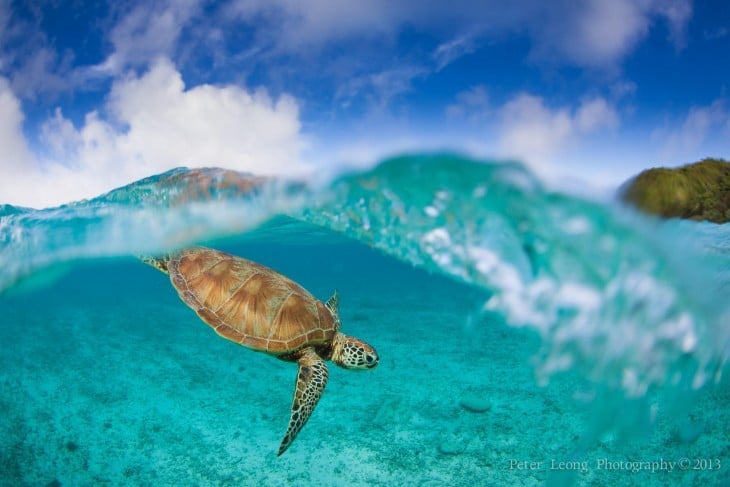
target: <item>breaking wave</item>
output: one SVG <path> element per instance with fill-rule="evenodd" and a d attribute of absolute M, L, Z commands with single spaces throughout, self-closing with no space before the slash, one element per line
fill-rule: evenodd
<path fill-rule="evenodd" d="M 319 243 L 342 237 L 362 242 L 398 259 L 490 291 L 483 311 L 500 314 L 510 326 L 531 328 L 540 335 L 542 345 L 535 362 L 539 380 L 546 381 L 556 372 L 577 370 L 593 382 L 622 390 L 629 397 L 642 397 L 651 387 L 669 385 L 693 390 L 720 379 L 730 348 L 730 300 L 730 227 L 685 221 L 661 221 L 634 213 L 620 205 L 595 202 L 546 189 L 532 174 L 518 164 L 475 161 L 451 155 L 413 155 L 387 160 L 368 171 L 346 175 L 331 181 L 293 181 L 269 179 L 220 169 L 176 169 L 114 190 L 97 198 L 43 210 L 0 205 L 0 290 L 9 290 L 42 280 L 76 260 L 159 252 L 234 235 L 244 239 Z"/>

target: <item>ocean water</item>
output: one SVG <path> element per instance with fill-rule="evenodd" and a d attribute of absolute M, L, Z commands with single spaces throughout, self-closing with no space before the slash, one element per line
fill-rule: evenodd
<path fill-rule="evenodd" d="M 592 201 L 547 189 L 522 166 L 441 154 L 400 156 L 363 172 L 327 179 L 293 181 L 273 180 L 217 169 L 175 169 L 88 200 L 44 211 L 0 205 L 0 485 L 585 485 L 730 485 L 730 390 L 726 372 L 730 343 L 730 226 L 684 221 L 658 221 L 611 202 Z M 310 420 L 285 455 L 275 456 L 288 421 L 297 366 L 222 340 L 179 299 L 168 278 L 135 258 L 202 243 L 263 263 L 296 280 L 323 301 L 338 289 L 343 331 L 375 345 L 382 360 L 373 371 L 355 372 L 331 366 L 328 387 Z"/>

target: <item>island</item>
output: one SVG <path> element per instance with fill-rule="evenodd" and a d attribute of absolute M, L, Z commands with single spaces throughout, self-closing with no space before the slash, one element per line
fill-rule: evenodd
<path fill-rule="evenodd" d="M 621 200 L 636 207 L 645 212 L 667 218 L 679 218 L 710 221 L 716 223 L 725 223 L 730 221 L 730 162 L 722 159 L 707 158 L 679 168 L 653 168 L 644 171 L 624 184 L 618 192 Z"/>

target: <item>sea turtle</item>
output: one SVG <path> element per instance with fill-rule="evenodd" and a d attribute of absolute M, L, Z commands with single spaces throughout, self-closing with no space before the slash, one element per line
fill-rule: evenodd
<path fill-rule="evenodd" d="M 255 262 L 210 248 L 194 247 L 163 257 L 142 257 L 143 261 L 168 274 L 181 299 L 221 336 L 251 349 L 269 354 L 286 361 L 298 362 L 299 366 L 288 428 L 280 444 L 278 456 L 285 452 L 309 418 L 324 390 L 328 377 L 327 359 L 346 369 L 371 369 L 377 366 L 379 358 L 374 348 L 360 339 L 341 334 L 337 291 L 324 305 L 297 283 L 273 270 Z"/>

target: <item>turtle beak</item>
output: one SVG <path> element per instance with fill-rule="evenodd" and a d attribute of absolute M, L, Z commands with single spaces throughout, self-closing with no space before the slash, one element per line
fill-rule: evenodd
<path fill-rule="evenodd" d="M 365 357 L 365 364 L 368 369 L 372 369 L 376 367 L 378 364 L 378 357 L 376 354 L 372 353 L 367 353 Z"/>

